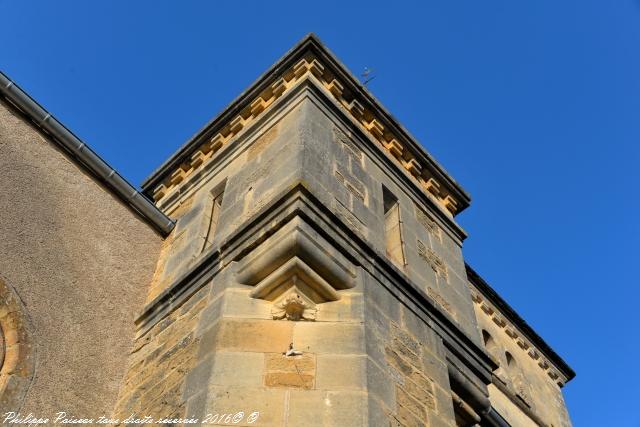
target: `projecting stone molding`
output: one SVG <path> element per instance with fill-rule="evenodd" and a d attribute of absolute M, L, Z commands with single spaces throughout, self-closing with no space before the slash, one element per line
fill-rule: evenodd
<path fill-rule="evenodd" d="M 215 157 L 216 153 L 236 138 L 281 97 L 304 80 L 309 80 L 325 90 L 335 101 L 373 141 L 389 154 L 389 159 L 408 174 L 418 185 L 421 189 L 451 216 L 457 215 L 469 202 L 465 200 L 457 200 L 460 196 L 454 196 L 455 191 L 440 181 L 439 173 L 434 169 L 431 161 L 411 147 L 405 136 L 401 135 L 393 124 L 379 112 L 377 107 L 363 98 L 354 87 L 345 91 L 345 85 L 336 79 L 338 73 L 330 67 L 325 67 L 313 54 L 306 54 L 291 67 L 280 71 L 281 76 L 252 100 L 247 100 L 238 115 L 228 121 L 166 177 L 153 188 L 153 199 L 158 202 L 171 192 L 187 178 Z M 355 194 L 359 197 L 364 201 L 364 194 Z M 360 149 L 352 152 L 357 156 Z M 338 137 L 342 142 L 346 139 Z"/>
<path fill-rule="evenodd" d="M 272 312 L 274 319 L 301 320 L 315 320 L 317 310 L 316 305 L 329 301 L 338 301 L 339 296 L 333 287 L 329 284 L 303 261 L 295 256 L 288 261 L 260 282 L 251 293 L 251 297 L 274 302 Z"/>
<path fill-rule="evenodd" d="M 355 274 L 351 263 L 333 250 L 329 244 L 300 219 L 296 219 L 261 244 L 253 253 L 244 259 L 237 271 L 236 279 L 239 283 L 256 287 L 249 293 L 252 298 L 266 300 L 273 303 L 271 312 L 274 319 L 315 321 L 319 304 L 340 300 L 339 290 L 349 289 L 355 286 Z"/>
<path fill-rule="evenodd" d="M 529 356 L 532 360 L 538 360 L 538 366 L 553 380 L 561 387 L 567 382 L 567 378 L 554 368 L 552 367 L 552 363 L 547 360 L 521 333 L 513 324 L 503 317 L 495 307 L 481 294 L 470 285 L 470 289 L 473 302 L 480 307 L 481 311 L 503 330 L 506 335 L 517 343 L 519 348 Z"/>
<path fill-rule="evenodd" d="M 301 292 L 299 290 L 295 284 L 297 278 L 294 276 L 293 280 L 294 284 L 275 302 L 272 309 L 272 313 L 274 320 L 281 320 L 283 319 L 295 321 L 302 320 L 307 320 L 312 321 L 316 319 L 317 310 L 314 303 Z"/>

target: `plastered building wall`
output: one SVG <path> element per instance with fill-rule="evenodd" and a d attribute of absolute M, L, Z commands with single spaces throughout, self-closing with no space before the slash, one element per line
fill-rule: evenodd
<path fill-rule="evenodd" d="M 6 348 L 8 358 L 17 350 L 26 364 L 15 371 L 8 361 L 0 372 L 0 383 L 14 376 L 5 386 L 0 412 L 11 410 L 53 417 L 56 411 L 65 411 L 78 417 L 109 415 L 115 403 L 133 337 L 132 323 L 144 300 L 160 248 L 161 238 L 42 135 L 5 103 L 0 103 L 0 168 L 4 171 L 5 183 L 0 190 L 0 279 L 10 291 L 13 306 L 20 306 L 22 319 L 19 336 L 12 336 L 14 331 L 5 329 L 5 338 L 14 342 Z"/>

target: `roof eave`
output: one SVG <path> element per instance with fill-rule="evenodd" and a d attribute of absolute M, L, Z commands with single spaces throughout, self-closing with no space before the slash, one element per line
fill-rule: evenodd
<path fill-rule="evenodd" d="M 151 201 L 135 188 L 85 143 L 67 128 L 8 77 L 0 71 L 0 97 L 5 99 L 31 122 L 51 141 L 62 149 L 69 157 L 91 173 L 95 178 L 160 234 L 164 237 L 170 233 L 175 223 L 155 206 Z"/>
<path fill-rule="evenodd" d="M 277 61 L 221 112 L 211 120 L 196 133 L 142 183 L 143 190 L 150 198 L 153 190 L 167 175 L 184 161 L 209 137 L 241 111 L 253 99 L 278 78 L 280 74 L 290 67 L 310 49 L 320 56 L 331 65 L 332 71 L 340 75 L 343 80 L 347 81 L 356 92 L 362 96 L 375 108 L 376 112 L 386 118 L 396 132 L 402 135 L 409 144 L 412 151 L 420 156 L 422 161 L 429 165 L 439 180 L 447 185 L 460 203 L 459 213 L 469 206 L 471 199 L 469 195 L 424 148 L 417 141 L 382 105 L 318 38 L 315 34 L 311 33 L 307 35 Z"/>
<path fill-rule="evenodd" d="M 466 270 L 468 278 L 478 290 L 496 306 L 500 310 L 501 314 L 511 321 L 516 327 L 522 331 L 527 337 L 537 348 L 541 352 L 555 365 L 566 378 L 568 382 L 576 376 L 575 372 L 546 342 L 543 338 L 539 336 L 527 322 L 497 293 L 469 264 L 465 263 Z"/>

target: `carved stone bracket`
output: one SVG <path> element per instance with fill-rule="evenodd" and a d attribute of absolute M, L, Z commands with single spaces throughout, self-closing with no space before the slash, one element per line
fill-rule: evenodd
<path fill-rule="evenodd" d="M 295 285 L 273 304 L 272 313 L 274 319 L 279 320 L 283 319 L 296 321 L 301 320 L 310 320 L 312 321 L 316 319 L 317 309 L 314 303 L 297 289 Z"/>
<path fill-rule="evenodd" d="M 317 311 L 316 305 L 329 301 L 338 301 L 339 296 L 333 287 L 301 260 L 295 256 L 288 261 L 260 282 L 250 294 L 252 298 L 264 299 L 273 302 L 272 314 L 274 319 L 301 320 L 315 320 Z"/>
<path fill-rule="evenodd" d="M 340 297 L 338 290 L 353 287 L 355 275 L 351 263 L 333 250 L 328 243 L 300 219 L 296 219 L 265 241 L 249 255 L 243 259 L 236 276 L 238 282 L 256 287 L 249 293 L 252 298 L 267 300 L 273 303 L 271 312 L 274 319 L 299 320 L 315 320 L 319 304 L 331 301 L 337 301 Z"/>

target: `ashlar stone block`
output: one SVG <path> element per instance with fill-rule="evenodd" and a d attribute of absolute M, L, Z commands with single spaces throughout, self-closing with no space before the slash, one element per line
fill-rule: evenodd
<path fill-rule="evenodd" d="M 293 331 L 293 341 L 295 348 L 303 351 L 307 351 L 319 354 L 364 354 L 365 349 L 364 338 L 364 328 L 362 324 L 356 323 L 328 322 L 296 322 Z"/>
<path fill-rule="evenodd" d="M 314 382 L 316 375 L 316 359 L 314 354 L 310 353 L 304 353 L 297 355 L 288 355 L 280 353 L 271 353 L 265 355 L 265 362 L 264 385 L 268 387 L 311 389 L 314 387 Z"/>
<path fill-rule="evenodd" d="M 319 355 L 317 359 L 317 371 L 316 388 L 320 389 L 331 390 L 345 389 L 366 390 L 367 378 L 367 356 L 337 355 Z"/>
<path fill-rule="evenodd" d="M 287 425 L 294 426 L 322 427 L 329 426 L 359 426 L 366 425 L 367 403 L 367 394 L 362 392 L 338 391 L 304 390 L 306 391 L 291 391 L 288 404 Z"/>
<path fill-rule="evenodd" d="M 294 323 L 285 321 L 243 319 L 229 319 L 225 318 L 220 321 L 220 326 L 215 345 L 217 349 L 256 352 L 285 352 L 293 341 L 293 329 Z"/>

